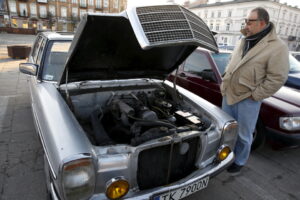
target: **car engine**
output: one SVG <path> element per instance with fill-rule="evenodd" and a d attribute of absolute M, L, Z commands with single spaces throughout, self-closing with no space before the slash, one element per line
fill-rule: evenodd
<path fill-rule="evenodd" d="M 151 92 L 146 92 L 142 91 L 135 93 L 112 95 L 106 104 L 105 109 L 96 108 L 91 115 L 91 125 L 96 143 L 99 145 L 116 144 L 128 144 L 135 146 L 153 139 L 174 134 L 177 133 L 190 130 L 203 130 L 210 125 L 201 120 L 197 115 L 191 112 L 189 108 L 184 108 L 183 104 L 177 104 L 167 94 L 165 90 L 161 89 L 158 89 Z"/>

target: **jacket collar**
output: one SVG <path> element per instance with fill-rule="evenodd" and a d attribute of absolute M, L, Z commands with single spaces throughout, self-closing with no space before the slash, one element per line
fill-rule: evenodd
<path fill-rule="evenodd" d="M 277 39 L 278 38 L 276 34 L 276 29 L 273 23 L 271 21 L 272 29 L 270 33 L 268 34 L 262 39 L 252 48 L 249 51 L 242 59 L 243 47 L 245 43 L 245 38 L 243 38 L 237 50 L 238 50 L 238 55 L 237 59 L 241 59 L 240 60 L 234 69 L 233 72 L 235 71 L 242 65 L 255 56 L 265 49 L 265 48 L 269 42 Z"/>

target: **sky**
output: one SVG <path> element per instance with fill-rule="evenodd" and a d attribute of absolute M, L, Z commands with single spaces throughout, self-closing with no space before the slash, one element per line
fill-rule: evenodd
<path fill-rule="evenodd" d="M 153 5 L 166 4 L 167 0 L 150 0 L 152 1 L 146 0 L 128 0 L 128 7 L 134 6 L 149 5 Z M 291 6 L 297 5 L 299 9 L 300 7 L 300 0 L 280 0 L 281 3 L 287 2 L 288 5 L 293 5 Z M 183 4 L 184 0 L 173 0 L 178 4 Z M 214 2 L 214 0 L 209 0 L 210 2 Z M 223 1 L 231 1 L 229 0 L 220 0 Z M 195 0 L 191 0 L 192 3 Z"/>

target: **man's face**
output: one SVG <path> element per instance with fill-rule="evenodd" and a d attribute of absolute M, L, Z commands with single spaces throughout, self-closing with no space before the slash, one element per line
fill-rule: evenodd
<path fill-rule="evenodd" d="M 265 28 L 266 24 L 265 21 L 261 20 L 258 19 L 258 16 L 256 11 L 253 11 L 248 14 L 246 21 L 245 32 L 246 30 L 246 37 L 251 36 L 261 31 Z"/>

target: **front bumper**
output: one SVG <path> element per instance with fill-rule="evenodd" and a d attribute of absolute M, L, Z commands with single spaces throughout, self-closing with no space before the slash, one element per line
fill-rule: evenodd
<path fill-rule="evenodd" d="M 196 171 L 183 179 L 182 179 L 171 185 L 158 187 L 158 188 L 151 189 L 137 192 L 130 191 L 124 198 L 126 200 L 142 200 L 151 199 L 151 197 L 155 196 L 158 194 L 167 192 L 178 188 L 183 187 L 196 181 L 208 176 L 211 178 L 211 177 L 215 176 L 227 168 L 234 160 L 234 154 L 232 151 L 227 158 L 223 161 L 217 164 L 208 169 L 206 167 L 205 169 Z M 107 199 L 107 197 L 103 194 L 96 194 L 92 196 L 90 200 L 96 200 Z"/>
<path fill-rule="evenodd" d="M 300 145 L 300 133 L 294 133 L 290 134 L 266 127 L 267 131 L 267 135 L 268 139 L 269 139 L 274 142 L 289 146 L 296 146 Z"/>
<path fill-rule="evenodd" d="M 208 176 L 211 178 L 211 177 L 215 176 L 227 168 L 234 160 L 234 154 L 232 151 L 227 158 L 221 162 L 216 165 L 215 165 L 208 169 L 206 168 L 202 170 L 198 170 L 183 179 L 182 179 L 171 185 L 158 187 L 153 189 L 141 191 L 137 192 L 131 191 L 126 195 L 124 199 L 127 200 L 143 200 L 150 199 L 154 196 L 158 194 L 167 192 L 178 188 L 183 187 L 196 181 Z M 107 200 L 107 197 L 103 194 L 95 194 L 89 199 L 92 200 Z M 59 200 L 59 198 L 53 186 L 53 184 L 51 188 L 51 193 L 54 200 Z"/>

